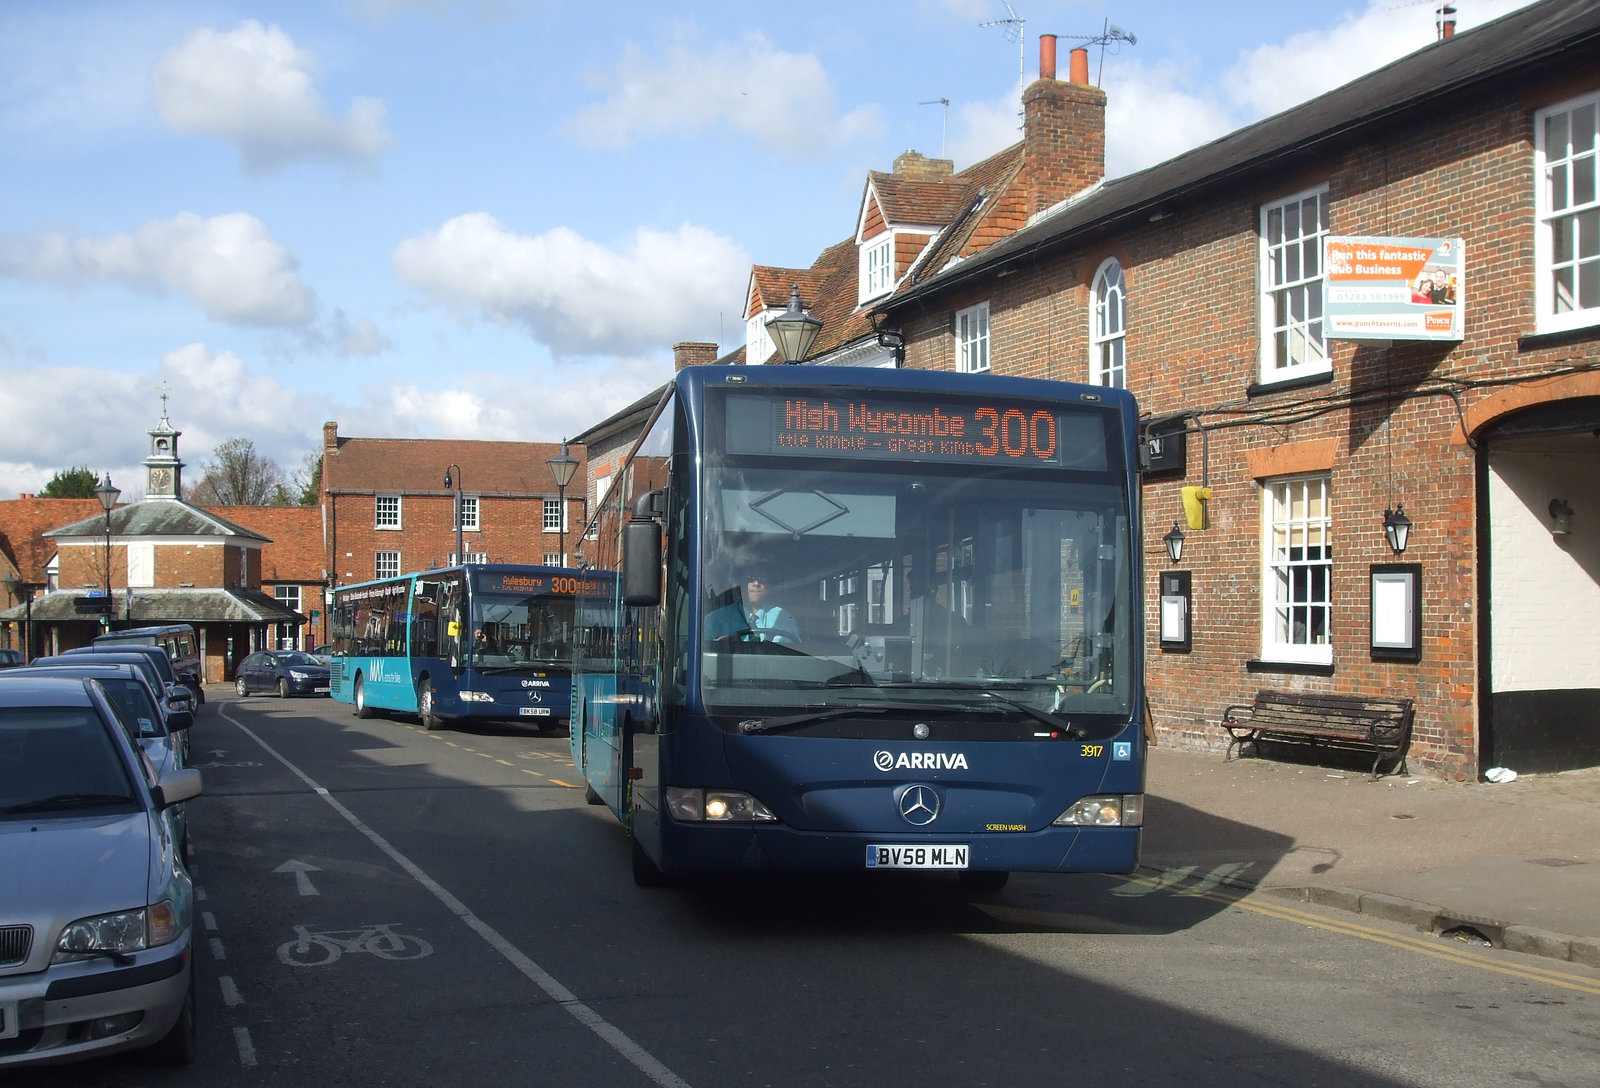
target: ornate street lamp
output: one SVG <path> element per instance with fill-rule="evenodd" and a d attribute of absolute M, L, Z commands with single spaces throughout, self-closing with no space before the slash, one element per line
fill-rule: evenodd
<path fill-rule="evenodd" d="M 102 481 L 94 490 L 94 494 L 104 509 L 105 547 L 104 552 L 106 609 L 101 623 L 109 630 L 113 607 L 111 580 L 111 513 L 121 492 L 113 485 L 107 471 Z"/>
<path fill-rule="evenodd" d="M 455 487 L 454 499 L 456 550 L 455 560 L 457 564 L 465 564 L 465 557 L 463 543 L 463 516 L 462 473 L 459 465 L 452 463 L 448 467 L 444 479 L 444 485 L 447 489 Z"/>
<path fill-rule="evenodd" d="M 566 440 L 564 438 L 559 454 L 547 460 L 546 463 L 558 488 L 558 518 L 560 557 L 560 565 L 566 565 L 565 540 L 566 509 L 564 495 L 565 489 L 570 483 L 579 465 L 579 461 L 570 456 Z"/>
<path fill-rule="evenodd" d="M 785 364 L 799 364 L 804 360 L 823 324 L 822 320 L 804 311 L 797 283 L 792 288 L 786 311 L 767 320 L 765 326 L 772 337 Z"/>

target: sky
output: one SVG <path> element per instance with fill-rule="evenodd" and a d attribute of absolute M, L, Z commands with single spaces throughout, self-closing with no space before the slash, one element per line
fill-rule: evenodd
<path fill-rule="evenodd" d="M 887 170 L 907 148 L 966 167 L 1019 140 L 1020 88 L 1037 76 L 1039 33 L 1057 33 L 1060 76 L 1070 48 L 1118 29 L 1107 47 L 1089 42 L 1091 80 L 1107 90 L 1107 176 L 1145 168 L 1308 99 L 1434 42 L 1436 0 L 1327 0 L 1319 6 L 1236 0 L 1225 7 L 1186 0 L 916 0 L 771 2 L 572 0 L 0 0 L 0 420 L 0 498 L 39 491 L 56 472 L 81 465 L 110 474 L 126 500 L 142 497 L 144 457 L 165 403 L 193 484 L 220 443 L 242 436 L 289 473 L 320 452 L 323 422 L 337 421 L 341 436 L 558 441 L 582 432 L 670 378 L 676 341 L 743 345 L 743 308 L 751 265 L 802 266 L 853 233 L 868 170 Z M 1461 31 L 1527 5 L 1527 0 L 1454 0 Z"/>

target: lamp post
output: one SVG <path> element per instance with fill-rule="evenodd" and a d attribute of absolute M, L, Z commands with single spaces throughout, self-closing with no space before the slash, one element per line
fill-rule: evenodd
<path fill-rule="evenodd" d="M 461 486 L 462 474 L 459 464 L 451 463 L 448 467 L 444 479 L 444 486 L 448 489 L 454 487 L 454 511 L 456 546 L 456 564 L 464 564 L 462 503 L 463 499 Z"/>
<path fill-rule="evenodd" d="M 95 488 L 94 493 L 104 509 L 105 547 L 104 555 L 105 563 L 105 580 L 106 608 L 102 621 L 103 626 L 109 631 L 113 609 L 113 604 L 111 584 L 111 513 L 121 491 L 113 485 L 107 471 L 101 483 Z"/>
<path fill-rule="evenodd" d="M 579 465 L 578 460 L 570 456 L 565 438 L 559 454 L 548 459 L 546 463 L 558 488 L 558 518 L 560 557 L 560 565 L 566 565 L 565 536 L 566 512 L 564 494 L 566 488 L 570 483 Z"/>
<path fill-rule="evenodd" d="M 822 320 L 804 310 L 798 288 L 796 283 L 792 288 L 786 311 L 767 320 L 765 324 L 786 364 L 799 364 L 804 360 L 823 324 Z"/>
<path fill-rule="evenodd" d="M 1175 521 L 1172 528 L 1163 538 L 1169 557 L 1173 565 L 1178 564 L 1181 560 L 1185 540 L 1185 536 L 1178 522 Z"/>

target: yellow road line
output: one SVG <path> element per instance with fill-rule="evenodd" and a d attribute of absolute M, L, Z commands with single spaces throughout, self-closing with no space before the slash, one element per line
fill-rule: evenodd
<path fill-rule="evenodd" d="M 1363 924 L 1336 920 L 1286 906 L 1258 901 L 1250 897 L 1258 893 L 1241 891 L 1235 893 L 1211 890 L 1182 890 L 1188 881 L 1164 884 L 1156 878 L 1139 877 L 1127 882 L 1145 884 L 1173 895 L 1203 899 L 1258 914 L 1374 943 L 1382 944 L 1454 963 L 1527 980 L 1544 983 L 1584 993 L 1600 995 L 1600 982 L 1531 965 L 1507 965 L 1487 960 L 1481 954 L 1439 943 L 1439 938 L 1412 937 L 1387 933 Z"/>

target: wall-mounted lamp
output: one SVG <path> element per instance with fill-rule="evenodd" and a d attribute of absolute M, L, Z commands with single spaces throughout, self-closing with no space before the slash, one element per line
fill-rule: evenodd
<path fill-rule="evenodd" d="M 1385 509 L 1383 521 L 1383 530 L 1387 541 L 1394 554 L 1398 556 L 1406 550 L 1412 525 L 1411 520 L 1404 514 L 1403 503 L 1397 503 L 1395 509 Z"/>
<path fill-rule="evenodd" d="M 1171 563 L 1175 565 L 1180 562 L 1184 546 L 1185 536 L 1179 523 L 1175 521 L 1171 530 L 1162 537 Z"/>
<path fill-rule="evenodd" d="M 765 325 L 777 347 L 781 357 L 786 364 L 798 364 L 803 362 L 823 324 L 822 320 L 805 311 L 797 284 L 792 289 L 786 310 L 766 321 Z"/>
<path fill-rule="evenodd" d="M 1553 497 L 1550 501 L 1548 508 L 1552 523 L 1550 531 L 1554 537 L 1571 534 L 1573 510 L 1566 500 Z"/>

